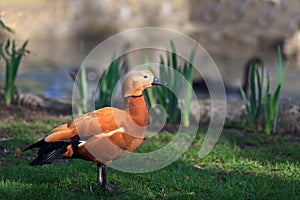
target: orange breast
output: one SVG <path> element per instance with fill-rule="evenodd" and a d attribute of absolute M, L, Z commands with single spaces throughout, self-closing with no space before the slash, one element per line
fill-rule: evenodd
<path fill-rule="evenodd" d="M 113 144 L 122 149 L 128 151 L 132 152 L 142 143 L 143 139 L 142 137 L 135 137 L 130 135 L 126 133 L 123 133 L 119 132 L 109 137 L 109 139 Z"/>
<path fill-rule="evenodd" d="M 88 139 L 85 144 L 79 147 L 76 153 L 77 156 L 83 159 L 90 160 L 97 162 L 108 163 L 114 160 L 127 156 L 137 148 L 143 141 L 148 121 L 148 111 L 145 103 L 143 97 L 137 97 L 136 99 L 130 100 L 127 109 L 123 110 L 111 107 L 103 108 L 85 116 L 80 119 L 74 120 L 76 124 L 72 124 L 78 133 L 80 137 L 87 135 Z"/>

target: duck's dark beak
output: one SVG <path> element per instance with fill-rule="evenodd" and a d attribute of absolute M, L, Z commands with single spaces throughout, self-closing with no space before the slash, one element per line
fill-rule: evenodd
<path fill-rule="evenodd" d="M 167 82 L 159 80 L 156 78 L 154 78 L 152 84 L 153 85 L 157 85 L 166 86 L 167 84 Z"/>

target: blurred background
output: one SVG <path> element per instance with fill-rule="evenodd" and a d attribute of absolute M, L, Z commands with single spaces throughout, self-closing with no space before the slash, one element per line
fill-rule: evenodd
<path fill-rule="evenodd" d="M 120 0 L 116 1 L 100 0 L 0 0 L 1 19 L 16 32 L 13 36 L 21 44 L 24 40 L 29 39 L 28 49 L 32 52 L 23 59 L 17 81 L 17 85 L 22 92 L 29 92 L 55 98 L 71 98 L 73 82 L 69 75 L 69 71 L 74 68 L 78 68 L 83 57 L 105 39 L 117 33 L 128 29 L 151 26 L 168 28 L 179 31 L 191 37 L 200 43 L 212 57 L 226 81 L 237 86 L 242 80 L 245 63 L 253 56 L 258 56 L 262 58 L 270 73 L 271 80 L 276 81 L 276 53 L 278 44 L 282 49 L 285 59 L 289 61 L 289 67 L 282 95 L 299 99 L 300 93 L 300 0 L 294 0 L 167 0 L 163 1 L 157 0 L 148 1 L 144 0 Z M 5 33 L 0 33 L 0 40 L 4 41 L 6 37 L 11 36 Z M 4 70 L 0 69 L 0 80 L 4 80 Z M 80 42 L 84 43 L 84 53 L 80 52 Z"/>

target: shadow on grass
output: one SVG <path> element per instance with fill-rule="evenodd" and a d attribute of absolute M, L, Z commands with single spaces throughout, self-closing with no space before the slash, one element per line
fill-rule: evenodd
<path fill-rule="evenodd" d="M 300 158 L 300 139 L 299 135 L 288 134 L 284 135 L 272 135 L 249 133 L 245 133 L 235 130 L 225 130 L 222 134 L 222 139 L 226 140 L 230 143 L 231 147 L 235 152 L 235 156 L 242 157 L 266 163 L 284 163 L 288 162 L 296 164 L 299 164 Z"/>

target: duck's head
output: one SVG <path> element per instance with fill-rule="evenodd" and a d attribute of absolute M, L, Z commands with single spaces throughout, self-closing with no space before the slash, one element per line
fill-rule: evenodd
<path fill-rule="evenodd" d="M 161 81 L 154 77 L 154 75 L 148 70 L 144 70 L 140 71 L 134 71 L 127 74 L 123 81 L 122 86 L 122 97 L 124 98 L 132 96 L 141 96 L 143 91 L 148 88 L 153 86 L 154 85 L 167 85 L 167 83 L 163 81 Z"/>

